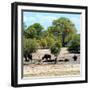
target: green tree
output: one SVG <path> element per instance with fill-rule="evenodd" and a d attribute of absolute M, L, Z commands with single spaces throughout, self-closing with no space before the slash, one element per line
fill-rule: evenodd
<path fill-rule="evenodd" d="M 34 23 L 34 24 L 28 27 L 26 31 L 25 31 L 27 36 L 25 37 L 30 38 L 35 38 L 40 39 L 41 37 L 42 32 L 43 28 L 39 23 Z"/>
<path fill-rule="evenodd" d="M 69 51 L 75 53 L 79 53 L 80 51 L 80 36 L 81 35 L 78 34 L 74 35 L 74 36 L 72 40 L 71 39 L 70 46 L 68 48 Z"/>
<path fill-rule="evenodd" d="M 36 39 L 25 39 L 25 37 L 23 41 L 24 53 L 31 53 L 36 52 L 36 51 L 38 47 L 38 45 Z"/>
<path fill-rule="evenodd" d="M 47 46 L 47 42 L 45 38 L 40 39 L 40 42 L 39 43 L 41 48 L 46 48 Z"/>
<path fill-rule="evenodd" d="M 35 28 L 33 27 L 29 27 L 26 32 L 26 36 L 27 34 L 26 38 L 32 38 L 32 39 L 37 37 L 37 32 Z"/>
<path fill-rule="evenodd" d="M 67 18 L 63 17 L 62 17 L 58 19 L 53 21 L 53 25 L 55 29 L 53 30 L 57 31 L 57 34 L 58 32 L 60 36 L 61 34 L 62 42 L 62 46 L 64 47 L 67 43 L 68 39 L 66 42 L 65 39 L 66 37 L 72 35 L 70 34 L 75 34 L 76 33 L 76 29 L 75 26 L 71 20 Z"/>
<path fill-rule="evenodd" d="M 47 48 L 49 48 L 55 43 L 55 39 L 49 36 L 48 36 L 45 38 L 47 43 Z"/>
<path fill-rule="evenodd" d="M 61 32 L 59 27 L 54 25 L 48 27 L 48 32 L 52 34 L 56 37 L 60 36 Z"/>
<path fill-rule="evenodd" d="M 50 50 L 52 54 L 56 57 L 55 59 L 55 63 L 57 63 L 57 57 L 60 52 L 61 46 L 61 44 L 57 42 L 55 44 L 51 46 Z"/>
<path fill-rule="evenodd" d="M 42 46 L 44 47 L 42 48 L 50 48 L 52 44 L 53 45 L 55 42 L 55 36 L 47 30 L 44 30 L 42 33 L 42 38 L 40 39 L 41 45 Z"/>

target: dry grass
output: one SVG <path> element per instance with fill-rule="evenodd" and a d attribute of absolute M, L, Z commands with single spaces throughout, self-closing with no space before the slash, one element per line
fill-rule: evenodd
<path fill-rule="evenodd" d="M 35 65 L 31 64 L 33 65 L 25 65 L 24 68 L 24 77 L 41 77 L 45 76 L 43 77 L 48 76 L 67 76 L 70 75 L 68 76 L 76 75 L 80 75 L 80 65 L 78 64 L 63 64 L 49 65 Z"/>
<path fill-rule="evenodd" d="M 76 75 L 80 75 L 80 54 L 77 54 L 78 58 L 77 61 L 74 61 L 72 57 L 76 54 L 72 53 L 69 53 L 67 49 L 68 48 L 61 48 L 60 55 L 59 53 L 57 60 L 58 58 L 58 62 L 57 64 L 49 63 L 44 64 L 44 62 L 42 63 L 38 63 L 40 64 L 39 66 L 37 62 L 41 62 L 37 60 L 41 60 L 42 61 L 43 54 L 44 56 L 47 52 L 47 54 L 51 54 L 52 58 L 52 59 L 56 59 L 55 58 L 50 52 L 50 50 L 48 49 L 38 49 L 36 53 L 33 53 L 33 62 L 24 62 L 23 69 L 23 76 L 26 77 L 32 77 L 30 78 L 35 77 L 41 77 L 56 76 L 69 76 Z M 59 60 L 64 60 L 65 58 L 70 60 L 67 62 L 59 62 Z"/>

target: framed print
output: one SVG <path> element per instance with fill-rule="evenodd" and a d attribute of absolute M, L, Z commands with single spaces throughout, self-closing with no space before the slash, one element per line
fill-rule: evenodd
<path fill-rule="evenodd" d="M 88 80 L 87 75 L 87 47 L 87 6 L 76 6 L 49 4 L 33 3 L 15 2 L 11 4 L 12 8 L 11 7 L 12 20 L 11 24 L 12 26 L 11 30 L 12 34 L 11 41 L 12 45 L 11 60 L 11 85 L 15 87 L 26 86 L 32 86 L 49 85 L 62 84 L 87 83 Z"/>

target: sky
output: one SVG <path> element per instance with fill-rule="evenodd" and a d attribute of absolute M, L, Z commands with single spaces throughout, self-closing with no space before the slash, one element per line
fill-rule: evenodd
<path fill-rule="evenodd" d="M 23 11 L 23 21 L 24 23 L 27 27 L 35 23 L 40 23 L 44 28 L 45 29 L 46 29 L 50 26 L 52 25 L 52 21 L 57 19 L 61 17 L 65 17 L 68 18 L 74 23 L 77 30 L 77 33 L 80 33 L 80 14 L 76 14 L 72 13 L 74 14 L 70 13 L 53 13 L 49 12 L 51 13 L 45 12 L 37 12 L 27 11 Z"/>

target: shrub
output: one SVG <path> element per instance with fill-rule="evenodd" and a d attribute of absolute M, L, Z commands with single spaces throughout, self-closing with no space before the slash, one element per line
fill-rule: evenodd
<path fill-rule="evenodd" d="M 47 46 L 47 44 L 46 39 L 41 39 L 39 43 L 41 48 L 46 48 Z"/>
<path fill-rule="evenodd" d="M 57 57 L 60 52 L 61 45 L 59 45 L 61 44 L 57 42 L 53 45 L 52 45 L 50 49 L 51 53 Z"/>
<path fill-rule="evenodd" d="M 55 42 L 54 38 L 48 36 L 48 37 L 45 38 L 47 43 L 47 48 L 50 48 Z"/>
<path fill-rule="evenodd" d="M 55 60 L 55 65 L 57 62 L 57 57 L 60 52 L 61 45 L 59 45 L 61 44 L 56 42 L 55 44 L 51 46 L 50 50 L 52 54 L 56 57 Z"/>
<path fill-rule="evenodd" d="M 75 35 L 71 42 L 70 41 L 70 46 L 68 48 L 69 51 L 73 53 L 79 53 L 80 51 L 80 36 L 79 35 Z"/>
<path fill-rule="evenodd" d="M 38 47 L 38 45 L 36 39 L 24 39 L 24 53 L 31 53 L 36 52 L 36 51 Z"/>

